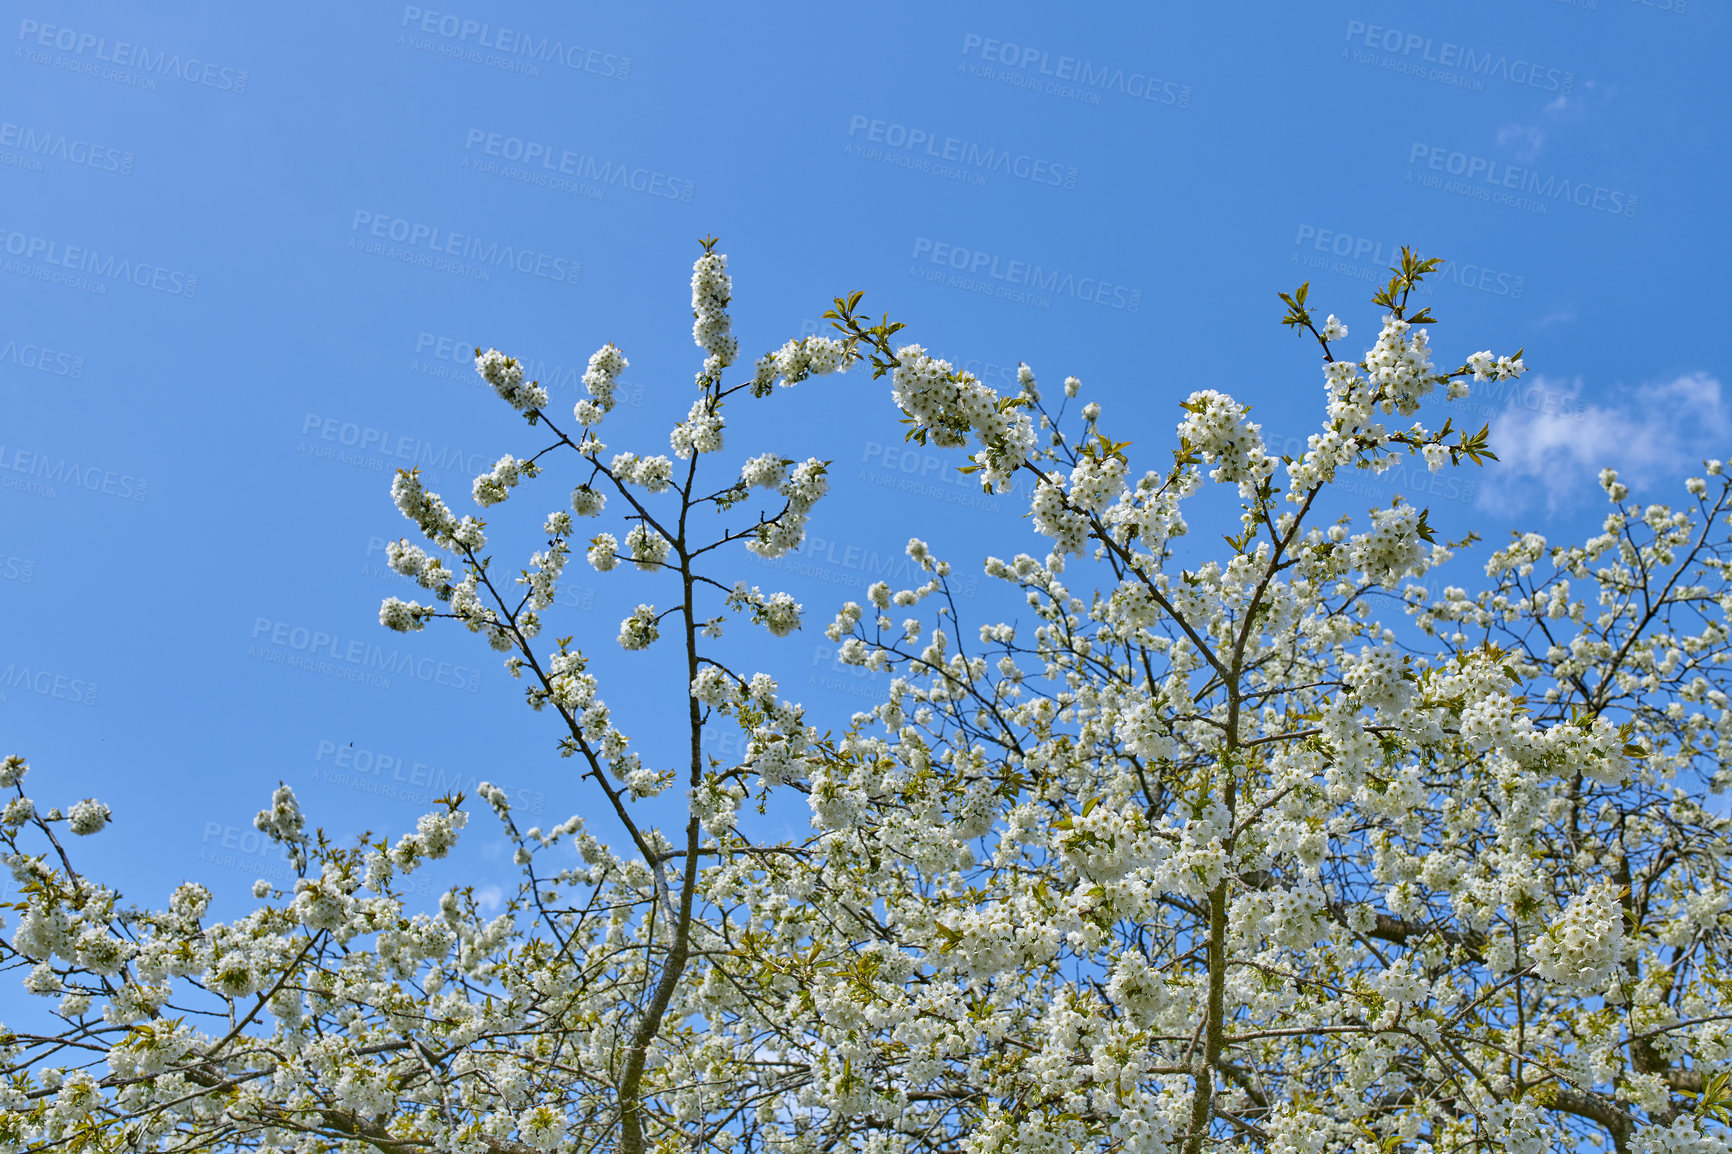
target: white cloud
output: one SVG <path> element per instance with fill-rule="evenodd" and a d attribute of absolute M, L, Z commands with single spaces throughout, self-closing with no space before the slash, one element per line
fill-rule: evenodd
<path fill-rule="evenodd" d="M 1728 433 L 1732 425 L 1719 381 L 1705 372 L 1697 372 L 1624 390 L 1606 403 L 1581 403 L 1581 383 L 1532 378 L 1512 397 L 1507 410 L 1491 423 L 1490 444 L 1500 462 L 1488 465 L 1479 500 L 1480 507 L 1507 515 L 1532 507 L 1542 496 L 1548 512 L 1598 498 L 1598 470 L 1611 465 L 1632 488 L 1680 481 L 1706 457 L 1725 456 L 1732 447 Z"/>
<path fill-rule="evenodd" d="M 1499 146 L 1507 148 L 1514 147 L 1517 158 L 1525 162 L 1535 159 L 1544 147 L 1546 136 L 1543 127 L 1537 123 L 1506 123 L 1498 130 L 1496 141 Z"/>
<path fill-rule="evenodd" d="M 1588 116 L 1590 103 L 1596 98 L 1602 103 L 1610 102 L 1614 94 L 1610 89 L 1602 88 L 1592 81 L 1584 81 L 1575 95 L 1561 94 L 1543 105 L 1537 115 L 1529 119 L 1507 122 L 1498 129 L 1496 139 L 1498 146 L 1513 151 L 1516 158 L 1526 163 L 1537 159 L 1547 144 L 1548 126 L 1584 124 Z"/>

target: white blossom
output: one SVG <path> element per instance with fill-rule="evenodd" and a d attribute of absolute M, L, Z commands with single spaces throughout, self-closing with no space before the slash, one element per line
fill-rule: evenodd
<path fill-rule="evenodd" d="M 76 834 L 83 835 L 95 834 L 109 824 L 112 816 L 110 807 L 94 798 L 87 798 L 71 806 L 67 814 L 68 827 Z"/>
<path fill-rule="evenodd" d="M 477 371 L 495 390 L 497 394 L 514 408 L 523 412 L 544 407 L 549 399 L 546 390 L 536 382 L 524 383 L 524 373 L 520 363 L 491 347 L 485 353 L 477 349 L 475 362 Z"/>

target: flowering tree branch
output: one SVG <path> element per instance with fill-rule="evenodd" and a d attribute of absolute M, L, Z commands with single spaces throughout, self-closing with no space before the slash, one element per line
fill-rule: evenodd
<path fill-rule="evenodd" d="M 522 499 L 557 466 L 575 485 L 541 524 L 545 543 L 513 577 L 494 564 L 482 518 L 458 515 L 411 470 L 395 477 L 391 496 L 418 535 L 392 544 L 389 563 L 429 600 L 386 599 L 381 624 L 405 632 L 452 620 L 498 650 L 532 710 L 559 714 L 557 745 L 624 834 L 618 854 L 578 818 L 524 829 L 502 789 L 477 788 L 512 849 L 521 880 L 496 913 L 465 885 L 416 912 L 408 879 L 454 849 L 471 813 L 452 795 L 397 838 L 333 843 L 281 785 L 254 821 L 295 866 L 289 886 L 254 885 L 255 910 L 222 922 L 197 881 L 144 909 L 76 870 L 63 833 L 98 834 L 113 817 L 96 799 L 38 812 L 19 756 L 0 766 L 0 836 L 14 883 L 0 955 L 51 1024 L 0 1030 L 0 1138 L 8 1149 L 327 1151 L 342 1147 L 466 1154 L 868 1149 L 943 1154 L 1088 1150 L 1150 1152 L 1724 1151 L 1732 1110 L 1732 897 L 1718 795 L 1732 780 L 1732 479 L 1710 460 L 1679 507 L 1637 504 L 1609 469 L 1602 532 L 1578 545 L 1521 532 L 1487 557 L 1475 590 L 1428 580 L 1468 544 L 1438 542 L 1425 510 L 1396 496 L 1356 526 L 1341 497 L 1345 479 L 1412 461 L 1436 472 L 1494 461 L 1487 434 L 1432 421 L 1433 408 L 1526 371 L 1521 356 L 1476 352 L 1440 370 L 1409 295 L 1439 263 L 1408 251 L 1373 300 L 1383 319 L 1363 355 L 1346 354 L 1347 325 L 1311 312 L 1308 285 L 1283 296 L 1283 322 L 1320 351 L 1323 409 L 1301 452 L 1274 455 L 1246 405 L 1213 389 L 1183 399 L 1169 463 L 1139 474 L 1073 376 L 1051 406 L 1026 365 L 1011 396 L 996 391 L 838 297 L 832 335 L 790 340 L 742 369 L 729 313 L 734 283 L 711 238 L 693 267 L 694 398 L 660 453 L 610 452 L 600 440 L 627 357 L 610 343 L 592 356 L 569 422 L 510 355 L 477 349 L 476 370 L 542 441 L 473 480 L 479 508 Z M 825 738 L 768 672 L 739 668 L 713 643 L 737 620 L 781 638 L 804 626 L 803 606 L 734 576 L 738 548 L 772 559 L 797 549 L 830 482 L 825 461 L 767 452 L 714 472 L 729 420 L 784 388 L 860 365 L 885 379 L 912 441 L 957 453 L 960 470 L 1001 495 L 1026 478 L 1039 555 L 986 558 L 983 572 L 1033 617 L 964 626 L 949 562 L 909 541 L 910 588 L 877 581 L 826 626 L 841 661 L 883 676 L 881 696 Z M 609 640 L 627 653 L 678 644 L 685 737 L 672 765 L 648 765 L 616 722 L 583 645 L 540 636 L 573 550 L 600 574 L 635 570 L 645 597 Z M 806 803 L 810 834 L 771 845 L 741 832 L 737 808 L 752 796 Z M 1240 510 L 1215 543 L 1184 542 L 1209 492 Z M 669 835 L 639 805 L 677 785 L 684 805 Z M 706 732 L 726 723 L 744 738 L 737 759 L 707 754 Z"/>

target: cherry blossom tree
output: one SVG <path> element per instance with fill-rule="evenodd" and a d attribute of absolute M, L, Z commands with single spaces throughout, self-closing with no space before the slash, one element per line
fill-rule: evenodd
<path fill-rule="evenodd" d="M 1170 462 L 1139 474 L 1073 376 L 1050 404 L 1029 368 L 1006 397 L 837 298 L 833 334 L 792 340 L 739 370 L 726 259 L 707 240 L 692 273 L 693 336 L 705 357 L 667 453 L 609 452 L 600 439 L 626 355 L 601 347 L 569 419 L 509 355 L 477 349 L 476 368 L 541 446 L 475 479 L 479 507 L 517 500 L 557 466 L 574 486 L 542 524 L 546 543 L 515 576 L 490 560 L 486 524 L 400 472 L 391 495 L 414 529 L 389 555 L 429 600 L 386 599 L 381 624 L 408 632 L 453 619 L 499 651 L 533 711 L 557 714 L 557 748 L 612 817 L 605 841 L 581 818 L 523 829 L 500 788 L 477 791 L 515 851 L 521 884 L 495 917 L 463 886 L 418 911 L 405 882 L 454 848 L 471 814 L 454 795 L 397 838 L 344 843 L 312 828 L 286 785 L 255 820 L 295 864 L 292 887 L 256 883 L 252 913 L 222 922 L 197 881 L 146 907 L 75 867 L 66 836 L 98 834 L 112 817 L 96 799 L 39 811 L 17 755 L 0 766 L 0 829 L 15 890 L 0 955 L 54 1026 L 0 1030 L 0 1139 L 8 1150 L 450 1151 L 471 1154 L 655 1150 L 1060 1152 L 1725 1151 L 1729 1115 L 1727 822 L 1711 799 L 1728 785 L 1732 479 L 1710 460 L 1676 506 L 1638 504 L 1609 469 L 1603 532 L 1577 545 L 1520 533 L 1488 557 L 1473 588 L 1420 581 L 1473 541 L 1439 542 L 1424 510 L 1396 496 L 1354 525 L 1336 483 L 1418 459 L 1434 472 L 1491 458 L 1486 437 L 1420 415 L 1525 370 L 1521 357 L 1476 352 L 1443 371 L 1408 296 L 1439 263 L 1408 252 L 1374 300 L 1382 322 L 1369 350 L 1349 360 L 1343 321 L 1314 316 L 1301 286 L 1282 319 L 1321 355 L 1323 419 L 1298 456 L 1272 456 L 1246 405 L 1210 389 L 1185 399 Z M 829 482 L 824 461 L 772 453 L 723 464 L 727 420 L 802 381 L 851 369 L 886 378 L 913 440 L 947 450 L 991 492 L 1029 476 L 1036 550 L 983 562 L 1030 622 L 963 622 L 946 560 L 910 540 L 923 583 L 843 604 L 825 631 L 844 661 L 884 674 L 882 700 L 825 733 L 767 672 L 740 666 L 720 640 L 736 623 L 781 637 L 804 627 L 802 605 L 736 579 L 740 549 L 771 559 L 798 547 Z M 646 600 L 597 646 L 673 649 L 683 665 L 689 756 L 650 766 L 618 725 L 576 638 L 540 639 L 574 541 L 594 570 L 637 569 Z M 805 802 L 811 832 L 783 843 L 751 836 L 739 811 L 780 798 Z M 1239 509 L 1221 547 L 1183 540 L 1224 501 Z M 744 736 L 737 759 L 707 753 L 706 731 L 724 725 Z M 669 791 L 685 821 L 664 830 L 641 803 Z M 581 541 L 582 518 L 612 521 Z"/>

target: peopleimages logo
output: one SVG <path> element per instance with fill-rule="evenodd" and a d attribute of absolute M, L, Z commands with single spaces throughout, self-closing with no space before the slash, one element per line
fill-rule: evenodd
<path fill-rule="evenodd" d="M 245 92 L 248 80 L 247 72 L 164 51 L 154 52 L 147 47 L 120 40 L 110 43 L 107 38 L 91 33 L 26 18 L 21 20 L 18 40 L 26 42 L 25 48 L 51 49 L 90 61 L 108 64 L 162 78 L 176 78 L 192 84 L 240 94 Z"/>
<path fill-rule="evenodd" d="M 315 434 L 323 441 L 349 448 L 376 452 L 403 462 L 410 466 L 436 471 L 458 469 L 473 474 L 486 471 L 490 463 L 484 454 L 450 446 L 439 446 L 410 435 L 394 435 L 385 430 L 315 413 L 306 413 L 303 419 L 301 435 Z"/>
<path fill-rule="evenodd" d="M 67 245 L 49 238 L 0 228 L 0 251 L 24 261 L 40 261 L 49 268 L 11 262 L 8 271 L 50 280 L 67 276 L 58 270 L 104 279 L 84 282 L 106 294 L 106 281 L 131 283 L 135 286 L 191 299 L 197 296 L 198 277 L 184 272 L 77 245 Z M 81 276 L 67 279 L 83 281 Z"/>
<path fill-rule="evenodd" d="M 1296 259 L 1310 269 L 1330 271 L 1381 285 L 1387 282 L 1394 266 L 1399 263 L 1401 246 L 1303 223 L 1298 228 L 1294 243 L 1296 247 L 1327 255 L 1322 258 L 1296 255 Z M 1451 283 L 1495 295 L 1521 299 L 1525 290 L 1525 277 L 1463 261 L 1447 259 L 1415 290 L 1421 295 L 1432 295 L 1437 283 Z M 1326 256 L 1342 258 L 1331 263 Z"/>
<path fill-rule="evenodd" d="M 1548 201 L 1567 203 L 1601 212 L 1634 218 L 1640 198 L 1615 188 L 1540 173 L 1531 169 L 1415 141 L 1410 147 L 1407 181 L 1545 214 Z M 1432 172 L 1460 179 L 1447 182 Z"/>
<path fill-rule="evenodd" d="M 894 151 L 893 157 L 904 154 L 957 165 L 985 175 L 997 174 L 1034 183 L 1070 189 L 1076 186 L 1078 170 L 1074 167 L 1006 148 L 1000 148 L 934 132 L 927 129 L 855 114 L 850 117 L 848 136 L 860 142 L 861 155 L 867 155 L 865 144 L 881 144 Z"/>
<path fill-rule="evenodd" d="M 33 343 L 7 338 L 0 346 L 0 364 L 11 364 L 22 368 L 57 376 L 82 378 L 85 360 L 82 356 Z"/>
<path fill-rule="evenodd" d="M 1028 261 L 1005 258 L 990 252 L 917 237 L 914 243 L 912 257 L 918 264 L 922 262 L 941 269 L 949 269 L 986 287 L 996 280 L 1005 291 L 993 294 L 1002 296 L 1027 290 L 1033 293 L 1049 293 L 1124 311 L 1135 312 L 1140 310 L 1142 291 L 1092 276 L 1080 276 L 1060 268 L 1046 268 Z"/>
<path fill-rule="evenodd" d="M 576 284 L 581 271 L 581 263 L 534 249 L 489 242 L 476 236 L 455 232 L 383 213 L 356 210 L 350 231 L 363 236 L 351 238 L 351 246 L 372 252 L 383 246 L 367 246 L 367 237 L 385 239 L 407 247 L 408 262 L 436 266 L 440 257 L 450 257 L 497 268 L 505 268 L 550 281 L 572 285 Z M 486 269 L 474 269 L 482 274 L 486 280 Z"/>
<path fill-rule="evenodd" d="M 25 166 L 41 172 L 41 160 L 55 160 L 78 166 L 125 175 L 131 175 L 134 158 L 131 152 L 54 132 L 20 125 L 10 121 L 0 121 L 0 148 L 12 150 L 17 154 L 17 161 L 28 162 Z M 10 158 L 0 157 L 0 163 L 14 163 Z"/>
<path fill-rule="evenodd" d="M 690 203 L 696 186 L 693 182 L 640 166 L 605 160 L 545 143 L 476 128 L 468 129 L 465 145 L 465 151 L 524 165 L 526 171 L 520 176 L 525 182 L 545 186 L 555 177 L 566 176 L 604 188 L 609 185 L 659 198 Z"/>
<path fill-rule="evenodd" d="M 402 27 L 447 41 L 453 48 L 469 46 L 498 53 L 512 63 L 558 64 L 568 69 L 624 81 L 629 78 L 631 58 L 567 43 L 552 37 L 538 37 L 531 33 L 504 27 L 497 28 L 481 21 L 406 5 L 401 22 Z"/>
<path fill-rule="evenodd" d="M 7 702 L 12 691 L 21 691 L 85 706 L 96 706 L 99 687 L 96 683 L 24 664 L 13 662 L 0 669 L 0 703 Z"/>
<path fill-rule="evenodd" d="M 258 616 L 250 637 L 257 643 L 248 650 L 248 655 L 387 688 L 390 683 L 379 674 L 403 674 L 428 683 L 474 692 L 479 692 L 480 670 L 421 656 L 396 648 L 386 649 L 366 640 L 345 641 L 333 633 Z"/>
<path fill-rule="evenodd" d="M 387 796 L 401 796 L 404 800 L 421 801 L 431 799 L 433 790 L 446 795 L 455 792 L 476 793 L 483 774 L 450 772 L 427 763 L 384 752 L 328 740 L 319 740 L 316 745 L 314 779 Z M 495 781 L 507 794 L 515 808 L 533 815 L 541 815 L 545 810 L 546 794 L 525 788 L 502 786 Z M 386 781 L 387 775 L 391 783 L 424 788 L 428 793 L 394 788 Z"/>
<path fill-rule="evenodd" d="M 1385 53 L 1384 67 L 1398 60 L 1413 67 L 1404 70 L 1417 75 L 1426 74 L 1421 65 L 1431 64 L 1463 74 L 1462 78 L 1497 79 L 1567 96 L 1573 92 L 1573 72 L 1542 66 L 1526 60 L 1492 52 L 1483 52 L 1448 41 L 1434 41 L 1431 37 L 1349 19 L 1345 40 Z"/>
<path fill-rule="evenodd" d="M 82 466 L 74 461 L 6 446 L 0 442 L 0 474 L 16 474 L 36 480 L 26 484 L 11 476 L 0 476 L 0 487 L 28 490 L 46 496 L 56 496 L 56 491 L 45 487 L 40 482 L 71 485 L 90 491 L 130 500 L 143 501 L 148 494 L 148 481 L 98 466 Z"/>
<path fill-rule="evenodd" d="M 1127 97 L 1180 108 L 1188 107 L 1192 91 L 1190 86 L 1159 78 L 1147 73 L 1106 66 L 1098 66 L 1089 61 L 1064 55 L 1056 56 L 1044 49 L 965 33 L 962 56 L 989 64 L 998 64 L 1030 75 L 1017 86 L 1034 88 L 1087 103 L 1100 104 L 1100 92 L 1112 91 Z M 1008 76 L 991 76 L 989 71 L 973 73 L 1015 84 Z M 969 70 L 966 59 L 960 67 Z M 1036 77 L 1052 78 L 1043 82 Z"/>

